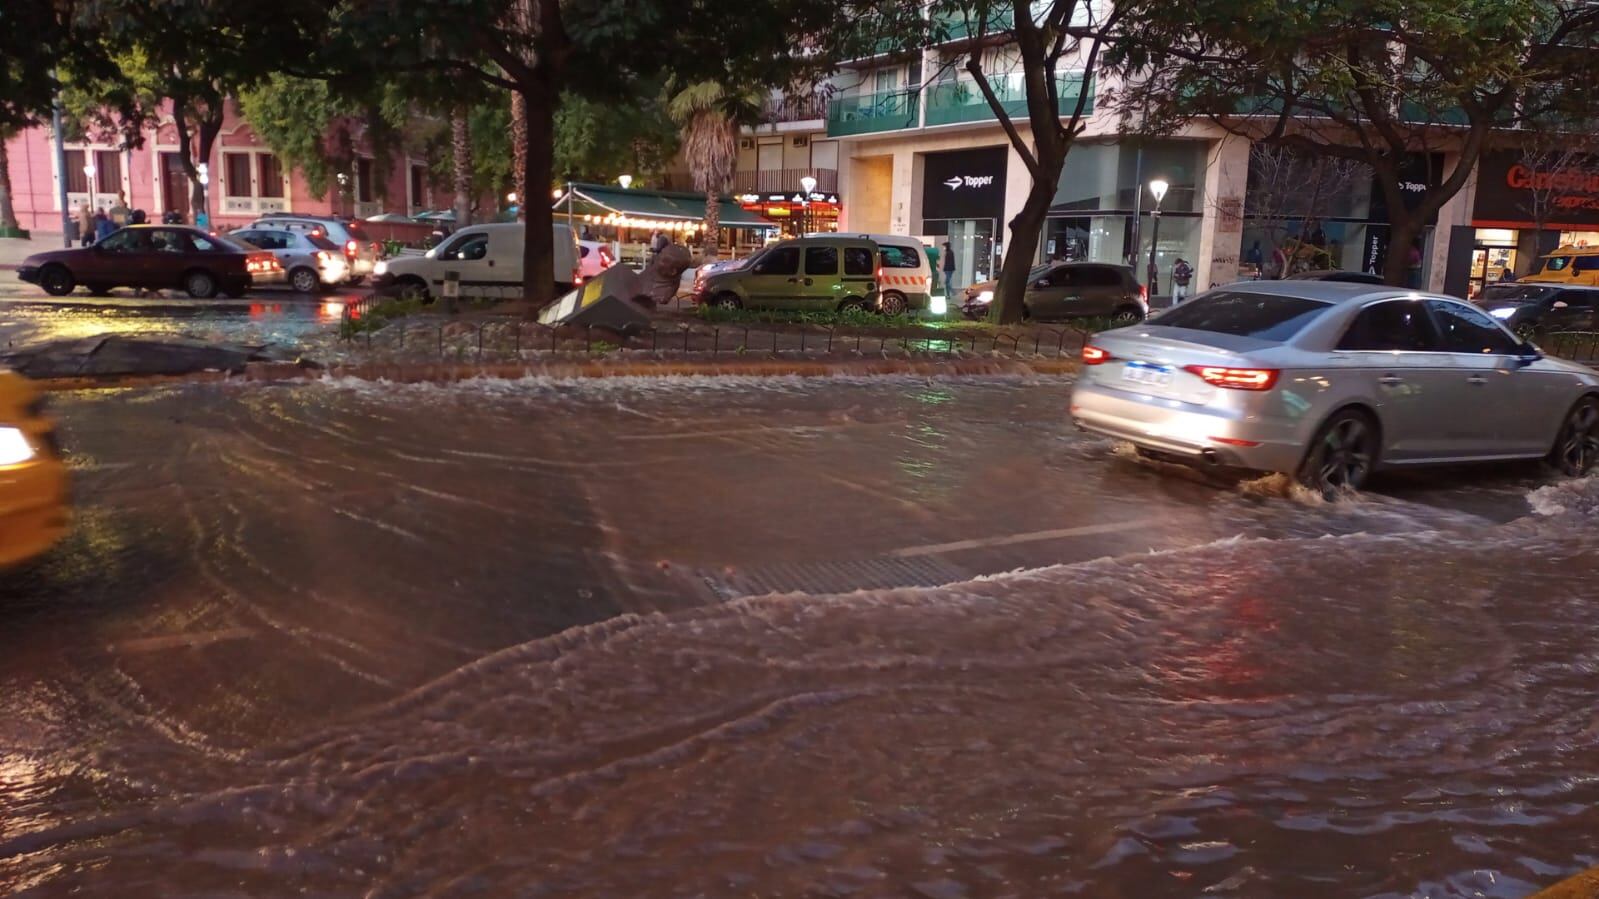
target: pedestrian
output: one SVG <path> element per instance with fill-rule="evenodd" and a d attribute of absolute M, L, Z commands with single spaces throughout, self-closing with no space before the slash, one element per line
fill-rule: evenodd
<path fill-rule="evenodd" d="M 1271 258 L 1271 265 L 1267 278 L 1272 279 L 1286 278 L 1289 273 L 1289 257 L 1284 248 L 1274 246 Z"/>
<path fill-rule="evenodd" d="M 99 210 L 95 212 L 94 220 L 95 242 L 97 243 L 103 240 L 116 230 L 111 221 L 104 210 Z"/>
<path fill-rule="evenodd" d="M 1257 238 L 1245 257 L 1245 262 L 1255 267 L 1258 272 L 1263 264 L 1263 253 L 1261 247 L 1261 242 Z"/>
<path fill-rule="evenodd" d="M 1420 240 L 1416 239 L 1408 251 L 1406 259 L 1407 279 L 1407 286 L 1411 289 L 1420 289 L 1423 261 Z"/>
<path fill-rule="evenodd" d="M 137 225 L 142 225 L 147 223 L 148 216 L 145 210 L 141 209 L 134 209 L 130 216 L 130 224 Z"/>
<path fill-rule="evenodd" d="M 1499 280 L 1502 283 L 1512 283 L 1517 280 L 1513 271 L 1509 267 L 1504 267 L 1501 272 Z"/>
<path fill-rule="evenodd" d="M 131 211 L 127 204 L 126 198 L 124 193 L 118 191 L 116 203 L 109 209 L 109 217 L 112 224 L 117 228 L 124 227 L 130 223 Z"/>
<path fill-rule="evenodd" d="M 1179 256 L 1172 269 L 1172 301 L 1173 305 L 1180 303 L 1188 294 L 1188 289 L 1194 273 L 1190 264 L 1184 259 Z"/>
<path fill-rule="evenodd" d="M 953 296 L 953 277 L 955 270 L 955 259 L 951 243 L 947 241 L 942 244 L 941 253 L 941 265 L 944 288 L 944 295 L 947 300 Z"/>
<path fill-rule="evenodd" d="M 80 203 L 76 215 L 81 246 L 86 247 L 92 244 L 96 238 L 94 214 L 90 210 L 87 203 Z"/>

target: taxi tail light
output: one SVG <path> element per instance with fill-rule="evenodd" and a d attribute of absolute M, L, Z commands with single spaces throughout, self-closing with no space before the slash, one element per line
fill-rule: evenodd
<path fill-rule="evenodd" d="M 1254 391 L 1263 391 L 1271 389 L 1277 381 L 1280 374 L 1279 370 L 1272 369 L 1240 368 L 1213 366 L 1189 365 L 1184 370 L 1197 376 L 1212 386 L 1230 389 Z"/>
<path fill-rule="evenodd" d="M 1087 344 L 1082 348 L 1081 359 L 1082 363 L 1086 365 L 1096 365 L 1106 363 L 1114 358 L 1110 353 L 1102 348 Z"/>

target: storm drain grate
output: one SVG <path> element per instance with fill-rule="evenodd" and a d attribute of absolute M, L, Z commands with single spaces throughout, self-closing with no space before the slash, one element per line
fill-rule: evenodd
<path fill-rule="evenodd" d="M 971 579 L 971 573 L 937 557 L 918 557 L 784 563 L 777 563 L 729 573 L 704 572 L 707 583 L 725 599 L 779 593 L 800 592 L 814 594 L 833 594 L 865 589 L 884 589 L 904 587 L 932 587 Z"/>

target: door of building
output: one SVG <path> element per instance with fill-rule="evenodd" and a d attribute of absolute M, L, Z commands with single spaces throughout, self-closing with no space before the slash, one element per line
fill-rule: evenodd
<path fill-rule="evenodd" d="M 161 185 L 162 192 L 161 196 L 163 212 L 177 211 L 186 215 L 189 205 L 188 179 L 182 165 L 180 153 L 175 152 L 161 152 L 160 157 Z"/>

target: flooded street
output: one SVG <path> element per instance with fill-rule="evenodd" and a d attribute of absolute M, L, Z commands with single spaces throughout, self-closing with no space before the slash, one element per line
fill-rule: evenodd
<path fill-rule="evenodd" d="M 61 394 L 53 399 L 75 475 L 76 533 L 42 564 L 0 583 L 0 894 L 27 896 L 661 896 L 1518 897 L 1599 861 L 1599 607 L 1599 480 L 1552 483 L 1533 465 L 1386 477 L 1361 499 L 1329 505 L 1271 477 L 1240 483 L 1152 465 L 1065 422 L 1068 381 L 730 378 L 391 385 L 336 380 L 301 386 L 209 385 Z"/>

